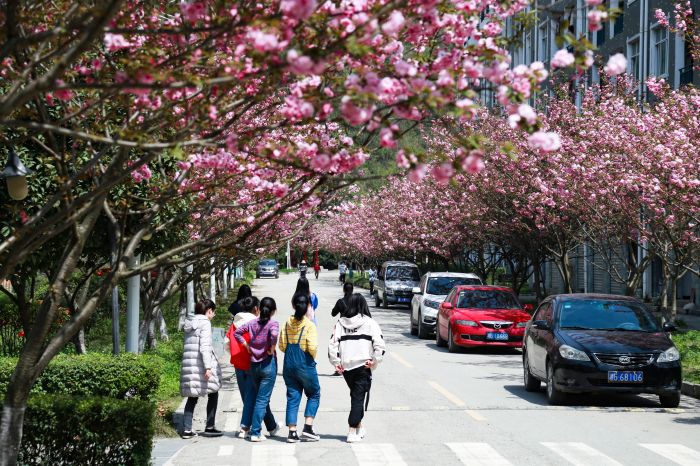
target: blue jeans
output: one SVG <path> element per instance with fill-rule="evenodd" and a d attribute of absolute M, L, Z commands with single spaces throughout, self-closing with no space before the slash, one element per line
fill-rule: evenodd
<path fill-rule="evenodd" d="M 297 343 L 288 343 L 285 353 L 283 376 L 287 389 L 286 425 L 291 426 L 297 425 L 298 411 L 302 395 L 302 391 L 306 393 L 307 399 L 304 416 L 315 418 L 320 402 L 320 386 L 315 361 L 310 355 L 301 350 L 300 344 L 305 328 L 302 328 Z"/>
<path fill-rule="evenodd" d="M 277 371 L 277 363 L 275 358 L 271 356 L 261 362 L 251 362 L 251 373 L 254 390 L 256 394 L 250 431 L 251 435 L 260 436 L 262 422 L 269 407 L 269 403 L 276 379 Z"/>
<path fill-rule="evenodd" d="M 236 368 L 235 370 L 238 387 L 243 403 L 243 410 L 241 416 L 241 427 L 245 430 L 251 427 L 254 406 L 257 393 L 255 391 L 250 370 L 246 371 Z M 277 424 L 268 404 L 263 421 L 269 433 L 276 428 Z"/>

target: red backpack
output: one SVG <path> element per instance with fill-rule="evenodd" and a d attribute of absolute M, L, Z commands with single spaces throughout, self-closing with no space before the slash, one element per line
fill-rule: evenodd
<path fill-rule="evenodd" d="M 230 358 L 230 363 L 236 368 L 242 370 L 249 370 L 251 362 L 250 359 L 250 355 L 243 345 L 238 342 L 234 335 L 236 329 L 235 324 L 232 324 L 226 334 L 226 336 L 229 340 Z M 244 340 L 249 343 L 250 341 L 250 335 L 247 331 L 243 336 Z"/>

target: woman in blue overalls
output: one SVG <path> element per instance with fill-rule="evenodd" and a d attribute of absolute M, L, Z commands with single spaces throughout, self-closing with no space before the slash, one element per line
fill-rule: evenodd
<path fill-rule="evenodd" d="M 286 423 L 289 428 L 288 443 L 294 443 L 300 440 L 311 441 L 317 441 L 321 438 L 313 431 L 313 422 L 319 407 L 320 399 L 320 387 L 315 360 L 318 344 L 316 325 L 306 316 L 309 305 L 309 296 L 304 293 L 295 293 L 292 302 L 295 314 L 289 318 L 280 334 L 279 349 L 285 353 L 284 361 L 283 376 L 287 389 Z M 304 413 L 305 421 L 301 437 L 297 433 L 297 417 L 303 391 L 307 395 L 307 401 Z"/>

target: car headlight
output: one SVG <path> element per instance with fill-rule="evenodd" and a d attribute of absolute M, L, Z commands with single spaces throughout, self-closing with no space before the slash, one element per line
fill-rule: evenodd
<path fill-rule="evenodd" d="M 674 362 L 680 360 L 680 354 L 676 347 L 670 347 L 665 351 L 661 353 L 658 357 L 657 362 L 661 363 L 670 362 Z"/>
<path fill-rule="evenodd" d="M 519 322 L 516 324 L 516 328 L 525 328 L 527 326 L 528 322 L 529 321 L 525 321 L 523 322 Z"/>
<path fill-rule="evenodd" d="M 476 327 L 479 325 L 475 322 L 470 320 L 457 320 L 455 321 L 454 321 L 456 325 L 459 325 L 472 327 Z"/>
<path fill-rule="evenodd" d="M 435 309 L 439 308 L 440 303 L 436 301 L 428 300 L 424 300 L 423 304 L 427 307 L 433 308 Z"/>
<path fill-rule="evenodd" d="M 567 345 L 562 345 L 559 349 L 560 354 L 563 358 L 571 360 L 584 361 L 590 361 L 589 356 L 585 352 L 572 347 Z"/>

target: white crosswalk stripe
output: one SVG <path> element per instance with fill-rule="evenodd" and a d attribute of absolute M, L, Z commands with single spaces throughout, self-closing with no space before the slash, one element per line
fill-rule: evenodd
<path fill-rule="evenodd" d="M 222 456 L 229 456 L 233 455 L 234 447 L 233 445 L 221 445 L 219 448 L 217 456 L 221 457 Z"/>
<path fill-rule="evenodd" d="M 639 445 L 682 466 L 700 466 L 700 452 L 697 451 L 680 444 L 641 444 Z"/>
<path fill-rule="evenodd" d="M 599 451 L 583 443 L 575 442 L 565 442 L 561 443 L 547 442 L 541 442 L 541 444 L 554 452 L 576 466 L 623 466 L 619 462 L 611 458 Z"/>
<path fill-rule="evenodd" d="M 445 443 L 457 456 L 464 465 L 473 466 L 511 466 L 512 464 L 498 453 L 498 451 L 487 443 Z"/>
<path fill-rule="evenodd" d="M 274 445 L 266 444 L 264 445 L 255 445 L 252 450 L 251 466 L 297 466 L 298 462 L 295 456 L 295 444 Z"/>
<path fill-rule="evenodd" d="M 406 464 L 393 444 L 378 444 L 362 443 L 360 444 L 352 444 L 352 449 L 358 462 L 358 466 L 406 466 Z"/>

